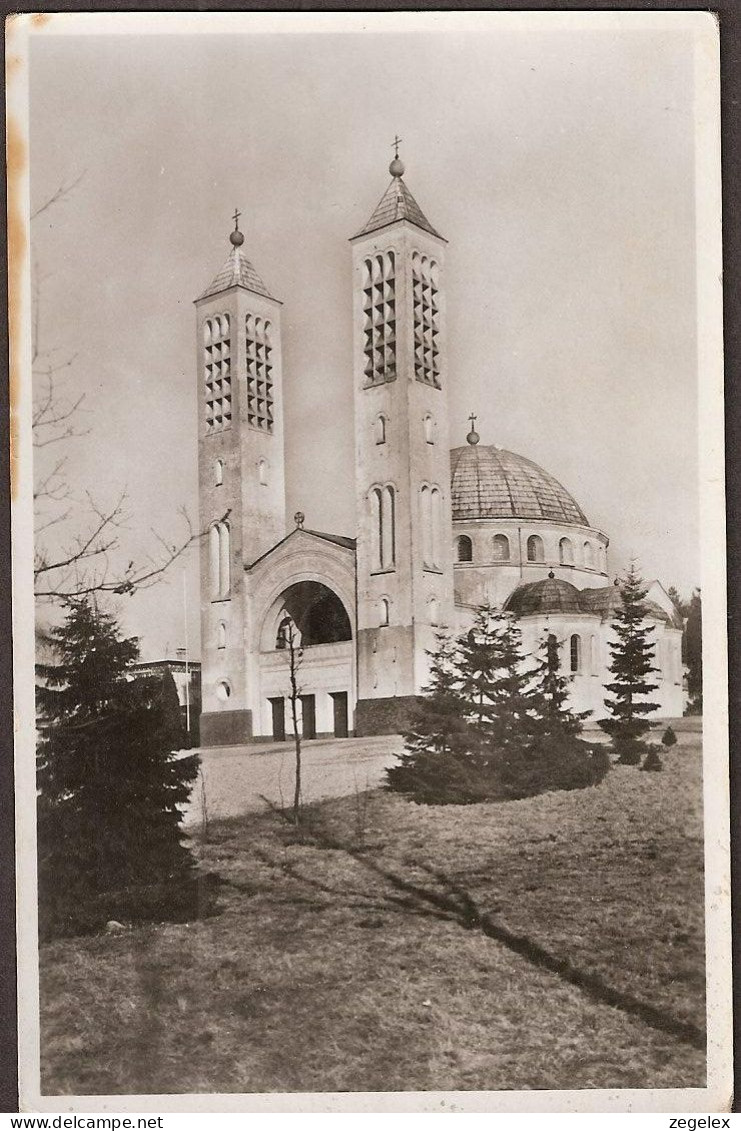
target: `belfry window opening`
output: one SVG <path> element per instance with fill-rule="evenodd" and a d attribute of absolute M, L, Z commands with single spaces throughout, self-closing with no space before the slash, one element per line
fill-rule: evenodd
<path fill-rule="evenodd" d="M 205 321 L 203 327 L 206 405 L 206 431 L 210 433 L 230 426 L 232 417 L 231 373 L 230 362 L 230 320 L 228 314 L 214 316 Z"/>
<path fill-rule="evenodd" d="M 365 260 L 362 266 L 364 350 L 364 368 L 365 388 L 396 380 L 396 302 L 395 279 L 395 253 L 390 250 Z"/>

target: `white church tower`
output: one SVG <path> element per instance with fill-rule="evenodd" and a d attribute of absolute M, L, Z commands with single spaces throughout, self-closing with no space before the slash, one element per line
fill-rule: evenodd
<path fill-rule="evenodd" d="M 244 238 L 238 227 L 239 213 L 235 212 L 229 257 L 219 273 L 197 301 L 197 363 L 199 398 L 199 492 L 201 529 L 208 530 L 200 549 L 202 692 L 201 741 L 205 746 L 245 741 L 252 737 L 252 698 L 247 661 L 250 620 L 245 593 L 245 569 L 285 536 L 285 506 L 280 303 L 272 297 L 242 249 Z"/>
<path fill-rule="evenodd" d="M 357 627 L 358 701 L 355 725 L 357 735 L 396 729 L 429 678 L 425 650 L 434 646 L 436 630 L 453 625 L 453 574 L 451 536 L 450 473 L 443 263 L 446 240 L 431 226 L 404 182 L 397 140 L 396 156 L 389 166 L 392 181 L 365 227 L 353 238 L 354 336 L 354 376 L 357 529 Z"/>

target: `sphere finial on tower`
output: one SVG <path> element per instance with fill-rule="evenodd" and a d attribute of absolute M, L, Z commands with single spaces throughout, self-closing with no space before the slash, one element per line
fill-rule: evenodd
<path fill-rule="evenodd" d="M 236 248 L 240 247 L 244 241 L 244 236 L 239 229 L 238 222 L 241 214 L 236 208 L 233 217 L 235 228 L 230 234 L 229 238 L 232 245 Z"/>
<path fill-rule="evenodd" d="M 404 173 L 405 169 L 403 162 L 399 159 L 399 155 L 398 151 L 401 139 L 396 135 L 392 144 L 395 152 L 395 155 L 389 166 L 389 171 L 392 176 L 399 179 Z"/>
<path fill-rule="evenodd" d="M 477 445 L 481 439 L 475 428 L 475 423 L 477 419 L 476 414 L 472 413 L 469 417 L 471 428 L 466 438 L 468 443 L 473 446 Z"/>

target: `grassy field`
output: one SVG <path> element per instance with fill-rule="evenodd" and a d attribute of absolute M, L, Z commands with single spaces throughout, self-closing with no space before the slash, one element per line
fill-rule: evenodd
<path fill-rule="evenodd" d="M 493 805 L 426 809 L 379 791 L 314 805 L 301 836 L 273 812 L 217 824 L 197 849 L 205 866 L 221 874 L 220 915 L 188 924 L 156 926 L 46 945 L 41 952 L 42 1090 L 45 1094 L 641 1087 L 703 1086 L 704 991 L 701 775 L 698 736 L 683 735 L 659 775 L 616 767 L 598 788 Z"/>

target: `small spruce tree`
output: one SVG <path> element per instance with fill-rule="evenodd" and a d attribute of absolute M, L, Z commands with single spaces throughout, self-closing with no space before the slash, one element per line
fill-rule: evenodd
<path fill-rule="evenodd" d="M 44 936 L 99 929 L 108 919 L 187 917 L 195 912 L 196 889 L 193 856 L 183 842 L 181 808 L 187 800 L 198 769 L 195 755 L 175 756 L 184 739 L 172 676 L 134 679 L 130 667 L 139 655 L 137 641 L 122 638 L 114 619 L 84 599 L 70 601 L 65 622 L 50 632 L 50 643 L 59 663 L 39 665 L 37 695 L 40 738 L 37 757 L 40 930 Z"/>
<path fill-rule="evenodd" d="M 540 657 L 534 671 L 534 688 L 541 698 L 541 721 L 540 728 L 543 734 L 559 734 L 577 736 L 582 733 L 584 720 L 589 717 L 591 711 L 576 713 L 568 706 L 570 694 L 568 678 L 562 674 L 559 642 L 554 633 L 547 633 L 542 640 L 539 651 Z"/>
<path fill-rule="evenodd" d="M 405 753 L 398 755 L 398 763 L 386 770 L 386 781 L 388 789 L 408 795 L 420 803 L 467 803 L 482 799 L 486 794 L 486 786 L 472 751 L 474 735 L 467 720 L 467 705 L 461 694 L 459 676 L 455 664 L 457 649 L 455 643 L 443 634 L 438 634 L 436 648 L 428 653 L 430 660 L 430 678 L 411 720 L 409 730 L 405 734 Z"/>
<path fill-rule="evenodd" d="M 610 648 L 612 661 L 608 669 L 615 678 L 605 686 L 611 697 L 605 704 L 612 717 L 601 720 L 599 725 L 610 735 L 613 749 L 620 764 L 637 765 L 650 748 L 643 737 L 650 729 L 649 715 L 658 709 L 658 704 L 648 701 L 647 696 L 659 686 L 649 681 L 651 673 L 657 670 L 653 665 L 654 647 L 652 640 L 653 626 L 646 623 L 646 588 L 633 562 L 621 586 L 621 604 L 616 612 L 612 627 L 615 639 Z"/>
<path fill-rule="evenodd" d="M 668 725 L 662 737 L 662 744 L 668 748 L 674 746 L 677 742 L 676 734 L 672 727 Z"/>

